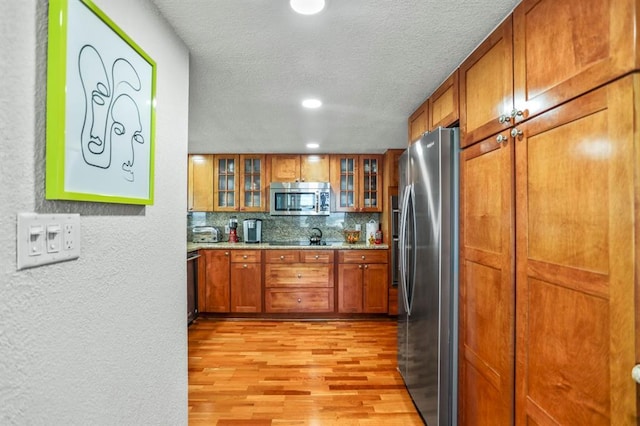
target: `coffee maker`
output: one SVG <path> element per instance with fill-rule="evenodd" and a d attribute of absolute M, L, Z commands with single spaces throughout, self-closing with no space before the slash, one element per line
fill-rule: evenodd
<path fill-rule="evenodd" d="M 229 221 L 229 237 L 228 242 L 232 243 L 236 243 L 240 240 L 238 240 L 237 229 L 238 224 L 237 219 L 236 217 L 231 217 Z"/>
<path fill-rule="evenodd" d="M 261 219 L 247 219 L 243 221 L 243 239 L 245 243 L 261 243 Z"/>

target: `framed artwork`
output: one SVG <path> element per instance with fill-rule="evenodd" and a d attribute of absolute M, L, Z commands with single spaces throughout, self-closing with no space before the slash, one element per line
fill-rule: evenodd
<path fill-rule="evenodd" d="M 47 76 L 46 153 L 46 198 L 132 204 L 153 204 L 156 63 L 90 0 L 49 0 L 49 26 Z"/>

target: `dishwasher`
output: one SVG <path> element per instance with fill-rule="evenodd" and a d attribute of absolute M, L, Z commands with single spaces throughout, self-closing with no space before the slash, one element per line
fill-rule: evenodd
<path fill-rule="evenodd" d="M 197 298 L 198 290 L 198 259 L 200 256 L 197 251 L 187 252 L 187 315 L 188 325 L 190 325 L 194 322 L 198 315 L 198 302 Z"/>

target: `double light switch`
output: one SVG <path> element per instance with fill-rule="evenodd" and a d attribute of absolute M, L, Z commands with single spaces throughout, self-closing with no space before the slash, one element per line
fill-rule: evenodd
<path fill-rule="evenodd" d="M 17 268 L 22 269 L 79 258 L 80 250 L 80 214 L 51 214 L 19 213 L 17 223 Z"/>

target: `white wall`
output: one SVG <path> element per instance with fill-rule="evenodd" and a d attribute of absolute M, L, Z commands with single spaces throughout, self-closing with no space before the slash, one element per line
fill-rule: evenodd
<path fill-rule="evenodd" d="M 47 2 L 40 0 L 0 0 L 0 193 L 0 424 L 59 424 L 178 425 L 187 423 L 187 368 L 185 263 L 186 239 L 186 168 L 188 108 L 188 51 L 147 0 L 93 0 L 157 62 L 157 113 L 154 205 L 145 207 L 113 204 L 48 201 L 44 199 Z M 81 259 L 22 271 L 16 271 L 16 212 L 77 212 L 81 214 Z"/>

